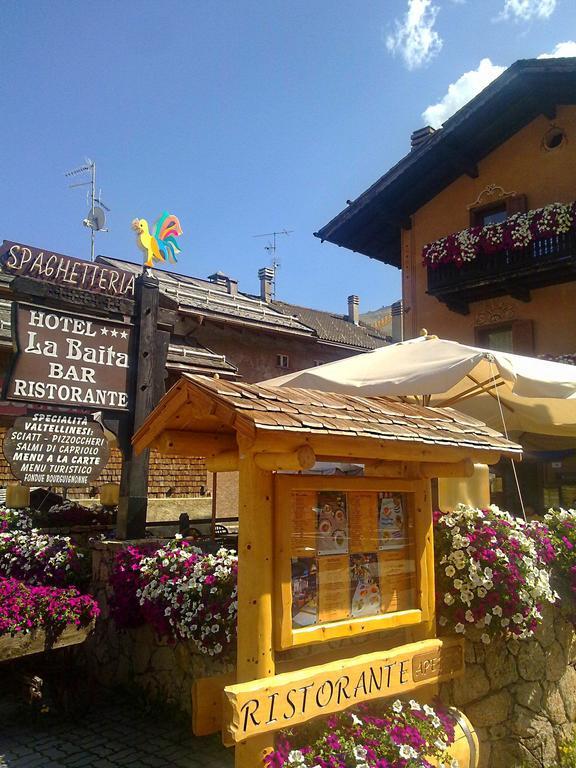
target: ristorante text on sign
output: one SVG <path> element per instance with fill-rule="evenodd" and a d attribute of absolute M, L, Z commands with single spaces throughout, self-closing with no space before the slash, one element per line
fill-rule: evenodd
<path fill-rule="evenodd" d="M 0 249 L 0 262 L 3 271 L 14 275 L 30 277 L 68 287 L 113 296 L 125 297 L 130 299 L 134 297 L 135 275 L 127 271 L 106 265 L 79 259 L 8 241 L 4 241 Z"/>
<path fill-rule="evenodd" d="M 59 414 L 37 413 L 29 416 L 18 417 L 7 433 L 3 445 L 4 454 L 9 463 L 14 476 L 27 486 L 52 486 L 73 487 L 87 485 L 96 479 L 107 464 L 109 456 L 109 446 L 101 426 L 89 417 Z"/>
<path fill-rule="evenodd" d="M 364 701 L 408 694 L 425 684 L 441 682 L 461 674 L 464 670 L 463 643 L 461 638 L 425 640 L 386 651 L 376 652 L 258 680 L 225 687 L 223 735 L 225 743 L 234 743 L 265 732 L 294 726 L 321 715 L 337 712 Z"/>
<path fill-rule="evenodd" d="M 128 384 L 129 349 L 131 326 L 116 322 L 79 316 L 28 305 L 16 304 L 13 326 L 17 351 L 6 389 L 6 399 L 102 409 L 126 410 L 128 406 L 127 388 Z"/>

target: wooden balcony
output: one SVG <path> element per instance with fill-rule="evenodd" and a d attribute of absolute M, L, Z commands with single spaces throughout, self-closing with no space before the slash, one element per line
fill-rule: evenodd
<path fill-rule="evenodd" d="M 450 310 L 463 314 L 469 314 L 469 304 L 476 301 L 507 295 L 526 302 L 530 301 L 530 293 L 532 289 L 576 280 L 576 232 L 572 232 L 539 239 L 520 250 L 505 250 L 480 256 L 476 260 L 458 265 L 454 263 L 441 264 L 433 268 L 428 266 L 428 293 L 447 305 Z"/>

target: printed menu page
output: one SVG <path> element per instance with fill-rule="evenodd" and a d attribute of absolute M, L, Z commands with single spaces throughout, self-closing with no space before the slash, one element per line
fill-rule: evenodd
<path fill-rule="evenodd" d="M 379 547 L 378 506 L 378 495 L 374 492 L 348 493 L 349 539 L 351 553 L 376 552 Z"/>
<path fill-rule="evenodd" d="M 400 496 L 396 496 L 385 494 L 379 494 L 379 516 L 378 520 L 379 530 L 379 550 L 385 550 L 401 548 L 406 545 L 406 519 L 403 500 Z"/>
<path fill-rule="evenodd" d="M 319 605 L 318 616 L 319 622 L 341 620 L 350 617 L 350 579 L 349 560 L 348 555 L 318 557 Z"/>
<path fill-rule="evenodd" d="M 318 623 L 318 572 L 316 558 L 299 557 L 291 559 L 292 601 L 292 624 L 294 628 L 309 626 Z"/>
<path fill-rule="evenodd" d="M 316 493 L 313 491 L 292 493 L 292 513 L 291 552 L 293 556 L 314 556 L 316 549 Z"/>
<path fill-rule="evenodd" d="M 350 590 L 351 602 L 351 613 L 353 617 L 377 615 L 380 611 L 381 603 L 379 580 L 379 568 L 378 557 L 376 553 L 365 553 L 350 556 L 351 586 Z"/>
<path fill-rule="evenodd" d="M 317 497 L 317 555 L 347 554 L 349 550 L 348 517 L 346 493 L 327 491 L 320 491 Z"/>
<path fill-rule="evenodd" d="M 380 552 L 378 556 L 382 602 L 382 611 L 387 613 L 402 610 L 406 610 L 417 607 L 416 602 L 416 566 L 410 547 L 406 547 L 393 551 Z"/>

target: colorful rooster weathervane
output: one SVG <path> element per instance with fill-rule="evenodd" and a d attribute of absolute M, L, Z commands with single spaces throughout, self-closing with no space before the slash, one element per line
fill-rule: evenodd
<path fill-rule="evenodd" d="M 169 262 L 173 264 L 177 262 L 176 254 L 181 251 L 176 238 L 183 234 L 179 220 L 176 216 L 163 212 L 154 225 L 154 235 L 150 233 L 147 219 L 134 219 L 131 226 L 137 234 L 137 245 L 145 253 L 144 267 L 152 267 L 154 261 Z"/>

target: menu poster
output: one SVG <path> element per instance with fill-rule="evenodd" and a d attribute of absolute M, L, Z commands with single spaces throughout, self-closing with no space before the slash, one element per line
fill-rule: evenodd
<path fill-rule="evenodd" d="M 402 498 L 398 496 L 392 496 L 384 494 L 379 494 L 379 515 L 378 519 L 379 533 L 379 550 L 397 549 L 405 546 L 406 542 L 406 518 Z"/>
<path fill-rule="evenodd" d="M 306 627 L 318 623 L 318 589 L 317 566 L 315 558 L 291 558 L 292 607 L 292 624 L 294 628 Z"/>
<path fill-rule="evenodd" d="M 291 541 L 290 543 L 292 555 L 298 555 L 308 557 L 315 555 L 316 551 L 316 529 L 317 525 L 316 516 L 316 493 L 312 491 L 294 492 L 292 495 L 292 513 L 291 517 L 292 521 Z"/>
<path fill-rule="evenodd" d="M 381 602 L 380 597 L 378 556 L 374 553 L 356 554 L 350 557 L 351 582 L 350 586 L 351 602 L 351 616 L 355 617 L 377 615 L 380 611 Z"/>
<path fill-rule="evenodd" d="M 322 491 L 318 493 L 317 502 L 317 555 L 347 554 L 349 550 L 347 502 L 345 493 L 330 491 Z"/>
<path fill-rule="evenodd" d="M 416 594 L 415 585 L 416 569 L 415 562 L 410 555 L 410 550 L 407 546 L 397 550 L 378 553 L 382 608 L 382 612 L 391 612 L 416 608 Z"/>
<path fill-rule="evenodd" d="M 318 618 L 319 622 L 341 620 L 350 617 L 350 580 L 349 559 L 347 555 L 342 556 L 331 556 L 318 559 L 319 579 L 319 603 Z"/>
<path fill-rule="evenodd" d="M 353 493 L 348 494 L 349 542 L 351 553 L 375 552 L 379 547 L 378 510 L 378 495 L 373 491 L 372 493 Z"/>

